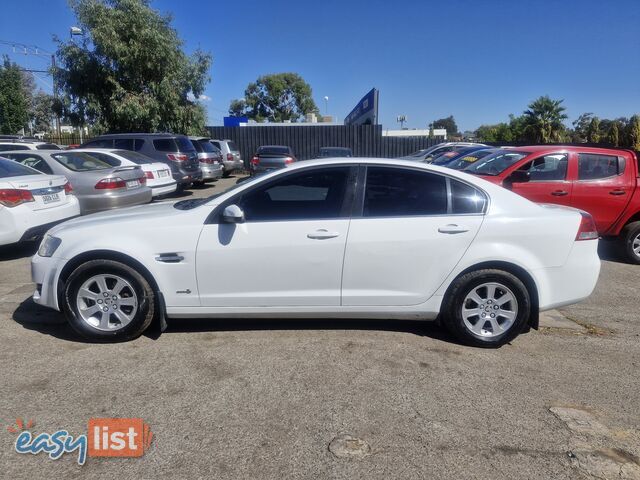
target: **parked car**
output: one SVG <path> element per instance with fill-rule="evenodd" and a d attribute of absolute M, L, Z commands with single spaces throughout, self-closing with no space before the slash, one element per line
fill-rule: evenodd
<path fill-rule="evenodd" d="M 7 151 L 30 150 L 59 150 L 60 148 L 58 145 L 51 143 L 39 141 L 24 140 L 20 138 L 14 139 L 4 139 L 0 140 L 0 151 Z"/>
<path fill-rule="evenodd" d="M 462 170 L 468 167 L 473 163 L 483 158 L 496 152 L 499 149 L 491 148 L 483 148 L 485 149 L 476 150 L 472 152 L 468 153 L 463 153 L 453 157 L 445 164 L 443 166 L 453 169 L 458 170 Z"/>
<path fill-rule="evenodd" d="M 81 212 L 84 215 L 104 210 L 137 205 L 150 202 L 152 197 L 151 189 L 146 186 L 146 179 L 140 166 L 128 166 L 114 167 L 86 153 L 79 152 L 75 150 L 59 151 L 42 151 L 24 152 L 0 152 L 0 156 L 9 158 L 21 164 L 29 166 L 43 173 L 55 175 L 63 175 L 70 181 L 80 204 Z"/>
<path fill-rule="evenodd" d="M 113 134 L 103 135 L 83 144 L 80 148 L 103 148 L 135 151 L 158 161 L 166 163 L 171 169 L 173 177 L 177 183 L 177 190 L 181 191 L 189 187 L 191 183 L 200 181 L 202 176 L 196 150 L 187 136 L 161 133 L 132 133 L 130 134 Z"/>
<path fill-rule="evenodd" d="M 581 209 L 593 215 L 599 233 L 603 238 L 617 240 L 621 250 L 629 261 L 640 265 L 640 195 L 638 161 L 635 153 L 627 150 L 555 145 L 544 145 L 513 148 L 500 150 L 469 166 L 465 171 L 507 188 L 535 202 L 565 205 Z"/>
<path fill-rule="evenodd" d="M 212 139 L 211 143 L 222 152 L 223 157 L 224 169 L 223 176 L 227 177 L 235 171 L 246 169 L 239 150 L 233 141 L 227 140 Z"/>
<path fill-rule="evenodd" d="M 397 318 L 431 320 L 438 319 L 461 340 L 473 345 L 499 346 L 538 323 L 538 311 L 575 303 L 589 296 L 596 284 L 600 267 L 595 226 L 590 215 L 574 209 L 537 205 L 499 186 L 458 171 L 411 162 L 381 159 L 333 159 L 302 162 L 252 179 L 209 198 L 143 206 L 68 222 L 49 231 L 32 261 L 35 303 L 63 311 L 72 327 L 87 338 L 103 340 L 129 339 L 142 334 L 155 316 L 175 318 L 216 317 Z"/>
<path fill-rule="evenodd" d="M 215 180 L 222 177 L 224 171 L 223 156 L 221 151 L 211 143 L 210 139 L 206 137 L 195 137 L 191 136 L 189 138 L 197 152 L 198 157 L 200 164 L 200 168 L 202 172 L 202 183 L 208 181 Z"/>
<path fill-rule="evenodd" d="M 146 185 L 151 189 L 153 197 L 158 197 L 170 194 L 175 192 L 177 188 L 177 183 L 171 174 L 171 170 L 165 162 L 155 162 L 150 158 L 137 152 L 125 150 L 105 149 L 79 149 L 75 152 L 83 152 L 97 158 L 113 167 L 126 166 L 134 166 L 139 165 L 143 171 L 146 178 Z"/>
<path fill-rule="evenodd" d="M 487 148 L 486 146 L 478 145 L 473 146 L 469 146 L 439 154 L 431 159 L 430 163 L 434 165 L 439 165 L 441 166 L 446 165 L 456 158 Z"/>
<path fill-rule="evenodd" d="M 292 149 L 288 146 L 269 145 L 258 147 L 256 153 L 251 160 L 251 174 L 258 174 L 277 169 L 286 167 L 297 161 Z"/>
<path fill-rule="evenodd" d="M 350 148 L 340 147 L 321 147 L 317 158 L 334 158 L 349 157 L 353 157 L 352 151 Z"/>
<path fill-rule="evenodd" d="M 63 175 L 45 175 L 29 167 L 24 166 L 6 158 L 0 158 L 0 245 L 4 245 L 27 241 L 37 240 L 50 228 L 56 224 L 80 214 L 80 207 L 71 185 Z"/>
<path fill-rule="evenodd" d="M 440 143 L 426 149 L 423 149 L 401 158 L 401 159 L 417 161 L 428 163 L 437 156 L 447 152 L 459 150 L 472 146 L 481 146 L 488 147 L 487 145 L 470 142 L 449 142 L 445 143 Z"/>

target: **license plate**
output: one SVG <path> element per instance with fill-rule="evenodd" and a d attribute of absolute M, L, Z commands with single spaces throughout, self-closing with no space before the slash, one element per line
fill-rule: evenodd
<path fill-rule="evenodd" d="M 168 171 L 166 170 L 160 170 L 158 173 L 158 174 L 160 178 L 169 176 L 168 175 Z"/>
<path fill-rule="evenodd" d="M 132 181 L 127 181 L 127 183 L 126 184 L 128 189 L 136 188 L 139 186 L 139 182 L 136 180 L 130 180 Z"/>
<path fill-rule="evenodd" d="M 48 194 L 42 195 L 42 199 L 44 204 L 59 202 L 60 200 L 59 194 L 55 193 L 56 194 Z"/>

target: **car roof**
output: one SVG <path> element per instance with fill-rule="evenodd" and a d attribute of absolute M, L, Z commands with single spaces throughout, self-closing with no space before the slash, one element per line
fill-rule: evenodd
<path fill-rule="evenodd" d="M 168 138 L 181 137 L 186 136 L 182 134 L 164 133 L 109 133 L 107 134 L 100 135 L 91 139 L 91 141 L 98 139 L 107 138 L 115 138 L 138 137 L 145 137 Z"/>
<path fill-rule="evenodd" d="M 500 147 L 512 151 L 532 153 L 543 153 L 548 152 L 548 153 L 561 151 L 572 152 L 595 153 L 600 153 L 619 154 L 625 152 L 630 153 L 629 150 L 612 148 L 597 147 L 572 145 L 552 144 L 547 145 L 528 145 L 530 146 Z"/>

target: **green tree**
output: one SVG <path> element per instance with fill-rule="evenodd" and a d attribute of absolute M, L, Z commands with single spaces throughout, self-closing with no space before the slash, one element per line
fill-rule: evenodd
<path fill-rule="evenodd" d="M 524 132 L 528 140 L 538 143 L 550 143 L 556 141 L 560 141 L 563 137 L 565 128 L 563 121 L 568 118 L 565 112 L 565 108 L 562 104 L 563 100 L 554 100 L 547 96 L 542 96 L 529 104 L 527 109 L 523 114 L 526 126 Z"/>
<path fill-rule="evenodd" d="M 458 127 L 453 116 L 451 114 L 449 117 L 438 119 L 433 122 L 433 129 L 446 129 L 448 135 L 458 135 Z"/>
<path fill-rule="evenodd" d="M 0 133 L 5 134 L 16 134 L 27 125 L 29 117 L 29 93 L 25 87 L 21 70 L 15 63 L 10 62 L 8 57 L 4 56 L 3 62 L 0 66 Z"/>
<path fill-rule="evenodd" d="M 37 91 L 33 96 L 29 113 L 29 119 L 30 125 L 34 132 L 48 132 L 51 128 L 51 124 L 53 113 L 53 97 L 45 92 Z"/>
<path fill-rule="evenodd" d="M 633 115 L 629 120 L 627 128 L 628 132 L 627 135 L 628 147 L 636 151 L 640 151 L 640 115 Z"/>
<path fill-rule="evenodd" d="M 617 148 L 620 144 L 620 130 L 619 125 L 617 121 L 613 121 L 608 131 L 607 136 L 607 142 L 611 144 Z"/>
<path fill-rule="evenodd" d="M 574 128 L 572 136 L 572 141 L 578 143 L 582 143 L 587 142 L 587 131 L 591 122 L 593 118 L 593 113 L 582 113 L 572 124 Z"/>
<path fill-rule="evenodd" d="M 184 132 L 204 129 L 202 110 L 195 101 L 203 92 L 208 81 L 211 56 L 199 50 L 189 57 L 183 52 L 182 43 L 176 31 L 171 25 L 171 17 L 150 8 L 150 0 L 70 0 L 70 4 L 85 35 L 78 41 L 58 42 L 57 56 L 61 66 L 54 74 L 63 94 L 55 108 L 75 125 L 81 126 L 87 123 L 95 123 L 99 129 L 114 131 L 167 131 Z"/>
<path fill-rule="evenodd" d="M 245 91 L 245 99 L 232 101 L 229 110 L 230 114 L 237 116 L 246 116 L 251 119 L 261 122 L 266 120 L 271 122 L 296 121 L 308 113 L 320 113 L 312 97 L 312 90 L 309 84 L 299 75 L 295 73 L 278 73 L 259 77 L 256 81 L 249 84 Z"/>
<path fill-rule="evenodd" d="M 589 123 L 587 130 L 587 141 L 590 143 L 598 143 L 600 140 L 600 121 L 597 117 L 593 117 Z"/>

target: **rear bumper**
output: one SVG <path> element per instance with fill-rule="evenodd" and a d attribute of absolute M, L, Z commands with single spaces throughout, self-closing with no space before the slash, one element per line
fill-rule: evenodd
<path fill-rule="evenodd" d="M 285 164 L 278 166 L 263 166 L 259 165 L 255 166 L 252 166 L 252 172 L 255 174 L 265 173 L 280 169 L 285 168 Z"/>
<path fill-rule="evenodd" d="M 224 168 L 221 164 L 201 164 L 200 166 L 202 174 L 202 180 L 209 180 L 221 178 L 223 174 Z"/>
<path fill-rule="evenodd" d="M 591 295 L 597 283 L 601 266 L 597 251 L 598 240 L 588 240 L 575 242 L 565 264 L 559 267 L 554 267 L 535 270 L 532 272 L 535 278 L 538 289 L 540 311 L 547 310 L 577 303 Z"/>
<path fill-rule="evenodd" d="M 227 161 L 223 161 L 224 167 L 224 171 L 227 172 L 231 172 L 237 170 L 241 170 L 244 168 L 244 164 L 242 160 L 238 159 L 239 160 Z"/>
<path fill-rule="evenodd" d="M 24 205 L 19 206 L 12 209 L 5 207 L 0 207 L 0 245 L 5 245 L 23 241 L 35 240 L 42 236 L 47 230 L 57 224 L 74 217 L 80 215 L 80 206 L 76 197 L 71 197 L 66 205 L 57 207 L 33 211 Z"/>
<path fill-rule="evenodd" d="M 160 185 L 148 185 L 152 191 L 152 196 L 155 197 L 172 193 L 177 190 L 177 182 L 173 181 Z"/>
<path fill-rule="evenodd" d="M 88 195 L 79 197 L 82 213 L 84 215 L 101 211 L 130 206 L 134 206 L 150 202 L 152 198 L 152 192 L 151 188 L 145 187 L 140 187 L 135 189 L 123 191 L 107 192 L 97 195 Z"/>

